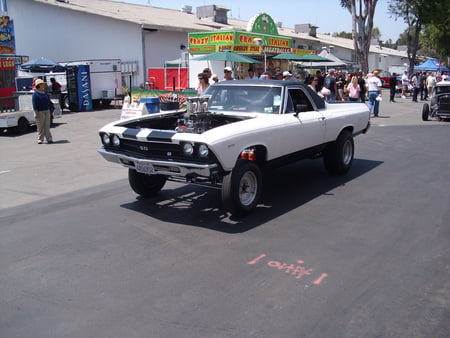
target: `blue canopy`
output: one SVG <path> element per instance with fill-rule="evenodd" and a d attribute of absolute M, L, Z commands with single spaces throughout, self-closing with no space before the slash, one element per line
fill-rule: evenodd
<path fill-rule="evenodd" d="M 430 58 L 424 62 L 420 65 L 418 65 L 414 67 L 414 71 L 429 71 L 444 72 L 444 71 L 448 72 L 449 68 L 441 64 L 438 60 L 433 58 Z"/>

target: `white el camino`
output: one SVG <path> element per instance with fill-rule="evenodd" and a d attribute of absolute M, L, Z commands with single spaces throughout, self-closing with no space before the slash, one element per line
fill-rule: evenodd
<path fill-rule="evenodd" d="M 370 116 L 367 106 L 361 103 L 327 103 L 306 85 L 297 82 L 264 80 L 260 81 L 224 81 L 211 86 L 203 97 L 188 99 L 187 110 L 169 111 L 111 123 L 100 129 L 99 133 L 103 146 L 97 151 L 107 160 L 127 167 L 130 186 L 138 194 L 146 197 L 154 195 L 162 189 L 167 180 L 172 180 L 207 185 L 221 188 L 224 207 L 234 215 L 245 214 L 255 209 L 262 190 L 262 173 L 264 168 L 282 165 L 302 159 L 323 157 L 326 169 L 333 174 L 345 174 L 351 167 L 354 154 L 354 136 L 365 133 L 370 125 Z"/>

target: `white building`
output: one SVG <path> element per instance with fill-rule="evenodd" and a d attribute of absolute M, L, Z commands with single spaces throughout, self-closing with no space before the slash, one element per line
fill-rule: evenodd
<path fill-rule="evenodd" d="M 0 13 L 0 16 L 9 16 L 14 24 L 16 55 L 27 55 L 32 59 L 42 56 L 59 62 L 75 60 L 89 59 L 120 58 L 123 63 L 123 72 L 132 74 L 132 85 L 136 86 L 147 82 L 147 69 L 151 67 L 163 67 L 166 61 L 175 59 L 188 60 L 187 56 L 189 43 L 187 33 L 227 29 L 246 30 L 247 22 L 226 17 L 226 11 L 215 11 L 221 15 L 200 18 L 188 5 L 176 10 L 102 0 L 6 0 L 6 12 Z M 286 28 L 279 25 L 278 30 L 279 34 L 293 39 L 293 48 L 300 48 L 321 51 L 323 47 L 333 46 L 333 53 L 339 58 L 356 64 L 352 40 L 332 37 L 328 35 L 315 34 L 315 27 L 310 25 L 298 25 L 294 28 Z M 407 57 L 405 52 L 372 46 L 369 58 L 369 68 L 388 70 L 389 65 L 402 65 Z"/>

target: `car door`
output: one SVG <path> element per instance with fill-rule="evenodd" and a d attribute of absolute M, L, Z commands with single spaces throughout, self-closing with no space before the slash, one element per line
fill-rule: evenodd
<path fill-rule="evenodd" d="M 315 108 L 307 94 L 300 87 L 287 88 L 288 92 L 285 99 L 287 99 L 285 112 L 286 132 L 287 141 L 292 145 L 291 152 L 306 149 L 323 143 L 325 134 L 325 116 L 319 111 L 315 110 Z M 307 111 L 302 111 L 298 113 L 295 112 L 295 108 L 300 105 Z"/>

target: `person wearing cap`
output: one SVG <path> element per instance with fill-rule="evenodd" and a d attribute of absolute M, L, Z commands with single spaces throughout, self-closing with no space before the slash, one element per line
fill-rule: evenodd
<path fill-rule="evenodd" d="M 224 68 L 224 79 L 223 81 L 235 80 L 234 79 L 232 75 L 232 68 L 228 66 Z"/>
<path fill-rule="evenodd" d="M 51 101 L 46 91 L 46 83 L 41 79 L 37 79 L 34 83 L 35 90 L 32 96 L 32 103 L 34 112 L 34 116 L 36 121 L 38 138 L 37 141 L 38 144 L 42 144 L 45 138 L 49 144 L 53 143 L 52 135 L 50 131 L 51 117 Z"/>
<path fill-rule="evenodd" d="M 372 73 L 372 76 L 368 77 L 367 83 L 369 98 L 369 102 L 368 107 L 370 112 L 371 112 L 373 108 L 374 117 L 378 117 L 379 115 L 379 102 L 381 101 L 382 87 L 382 83 L 378 76 L 379 75 L 379 71 L 375 69 Z"/>
<path fill-rule="evenodd" d="M 289 71 L 285 71 L 282 73 L 283 79 L 283 81 L 296 81 L 296 80 L 293 76 Z"/>

